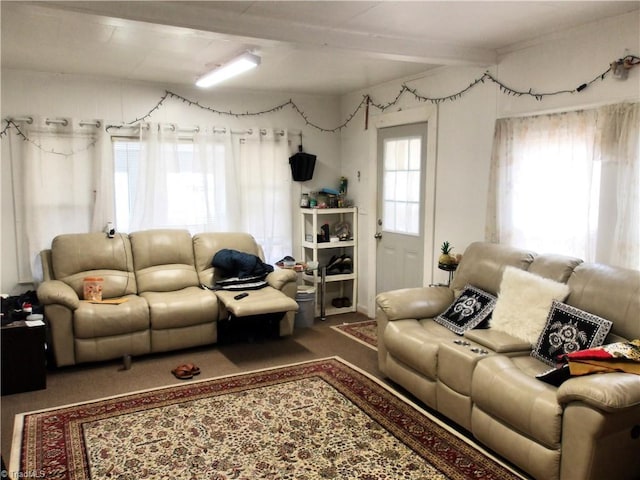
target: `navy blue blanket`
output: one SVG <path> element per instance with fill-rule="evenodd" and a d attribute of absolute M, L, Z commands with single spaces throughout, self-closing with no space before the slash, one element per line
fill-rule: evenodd
<path fill-rule="evenodd" d="M 258 257 L 254 255 L 230 249 L 222 249 L 215 254 L 212 261 L 212 267 L 221 269 L 223 271 L 222 278 L 236 277 L 240 279 L 247 278 L 264 277 L 274 270 L 273 266 L 265 263 Z"/>

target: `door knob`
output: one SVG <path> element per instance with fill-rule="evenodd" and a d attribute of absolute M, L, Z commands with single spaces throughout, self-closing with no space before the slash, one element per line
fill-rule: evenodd
<path fill-rule="evenodd" d="M 381 239 L 382 237 L 382 233 L 380 232 L 378 232 L 374 234 L 374 238 L 377 239 Z"/>

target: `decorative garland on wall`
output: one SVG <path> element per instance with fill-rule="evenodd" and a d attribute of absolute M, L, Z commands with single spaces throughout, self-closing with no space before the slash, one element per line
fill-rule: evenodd
<path fill-rule="evenodd" d="M 60 156 L 67 158 L 79 153 L 86 151 L 93 147 L 97 143 L 97 139 L 90 139 L 87 144 L 79 149 L 66 152 L 61 152 L 51 149 L 46 148 L 40 143 L 27 136 L 12 118 L 2 120 L 8 123 L 0 133 L 0 138 L 1 138 L 8 134 L 8 130 L 11 128 L 15 129 L 17 135 L 27 142 L 32 144 L 38 149 L 44 152 Z M 31 121 L 26 122 L 31 124 Z M 99 128 L 99 123 L 96 127 Z"/>
<path fill-rule="evenodd" d="M 279 111 L 290 107 L 304 120 L 306 125 L 324 133 L 334 133 L 346 128 L 362 108 L 366 107 L 365 129 L 368 122 L 369 105 L 383 111 L 397 104 L 402 96 L 406 93 L 411 94 L 417 100 L 423 102 L 429 102 L 436 105 L 447 101 L 455 101 L 460 99 L 464 94 L 481 84 L 488 82 L 496 84 L 501 92 L 508 95 L 519 97 L 528 96 L 540 101 L 549 96 L 579 93 L 598 80 L 603 80 L 611 71 L 615 72 L 619 69 L 627 70 L 640 64 L 640 57 L 633 55 L 628 55 L 612 63 L 606 70 L 589 81 L 581 84 L 575 88 L 548 92 L 536 92 L 531 88 L 525 91 L 515 89 L 500 81 L 487 71 L 481 76 L 472 81 L 468 86 L 450 95 L 439 97 L 431 97 L 421 94 L 415 89 L 403 84 L 400 90 L 393 100 L 387 103 L 375 103 L 369 94 L 365 94 L 355 109 L 349 114 L 344 122 L 334 128 L 325 128 L 311 121 L 309 117 L 292 99 L 280 104 L 264 110 L 252 112 L 243 112 L 223 111 L 204 105 L 173 92 L 166 90 L 156 105 L 151 108 L 147 113 L 125 124 L 132 125 L 145 121 L 161 108 L 165 101 L 170 98 L 179 100 L 191 107 L 196 107 L 219 115 L 236 117 L 236 118 L 261 116 Z M 16 129 L 18 135 L 42 149 L 42 147 L 29 139 L 12 119 L 3 119 L 6 124 L 0 134 L 0 138 L 6 136 L 10 128 Z"/>

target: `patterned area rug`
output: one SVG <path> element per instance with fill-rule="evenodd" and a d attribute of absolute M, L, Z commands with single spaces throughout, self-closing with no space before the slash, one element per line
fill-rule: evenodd
<path fill-rule="evenodd" d="M 375 320 L 368 320 L 360 322 L 349 323 L 333 326 L 331 328 L 377 351 L 377 324 Z"/>
<path fill-rule="evenodd" d="M 335 357 L 320 360 L 158 389 L 55 409 L 18 415 L 10 471 L 33 473 L 40 478 L 96 480 L 109 479 L 131 480 L 152 479 L 269 479 L 273 480 L 350 479 L 374 480 L 411 479 L 519 479 L 506 468 L 428 417 L 426 413 L 394 393 L 373 377 Z"/>

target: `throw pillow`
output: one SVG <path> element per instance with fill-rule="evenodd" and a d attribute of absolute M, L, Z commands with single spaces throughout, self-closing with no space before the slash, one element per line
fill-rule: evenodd
<path fill-rule="evenodd" d="M 561 385 L 565 381 L 569 379 L 571 375 L 568 364 L 564 364 L 557 368 L 553 368 L 535 376 L 540 380 L 557 387 Z"/>
<path fill-rule="evenodd" d="M 490 294 L 470 285 L 466 285 L 460 296 L 441 314 L 434 319 L 438 323 L 444 326 L 457 334 L 461 335 L 467 330 L 474 328 L 486 319 L 491 313 L 496 302 L 496 297 Z"/>
<path fill-rule="evenodd" d="M 612 326 L 612 322 L 590 313 L 585 312 L 577 308 L 558 302 L 554 301 L 545 326 L 535 348 L 531 353 L 531 356 L 551 366 L 555 366 L 558 362 L 558 355 L 564 355 L 602 345 Z"/>
<path fill-rule="evenodd" d="M 545 325 L 553 300 L 563 301 L 569 295 L 569 287 L 565 284 L 548 279 L 514 267 L 508 266 L 504 271 L 496 304 L 490 322 L 490 328 L 500 331 L 535 345 Z"/>

